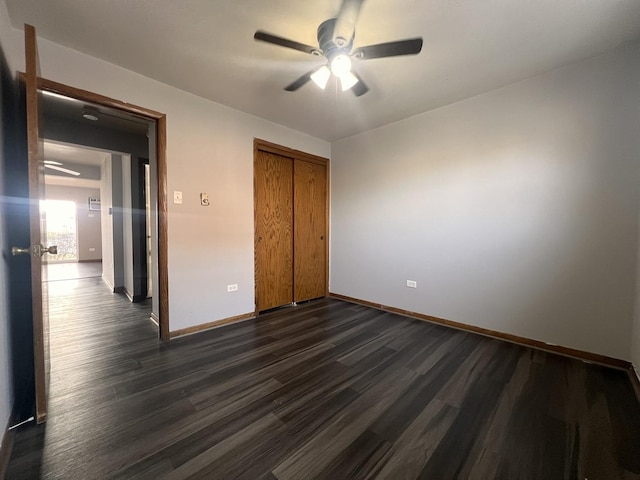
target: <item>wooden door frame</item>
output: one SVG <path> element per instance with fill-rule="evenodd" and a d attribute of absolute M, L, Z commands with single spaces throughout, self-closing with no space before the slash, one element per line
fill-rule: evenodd
<path fill-rule="evenodd" d="M 170 341 L 169 318 L 168 283 L 168 205 L 167 182 L 166 141 L 166 115 L 162 113 L 71 86 L 42 78 L 38 78 L 38 89 L 102 106 L 116 109 L 155 121 L 156 129 L 157 200 L 158 242 L 158 287 L 155 291 L 159 297 L 159 314 L 157 320 L 159 327 L 159 338 L 164 341 Z"/>
<path fill-rule="evenodd" d="M 253 167 L 254 177 L 254 303 L 255 305 L 254 314 L 258 316 L 258 281 L 257 274 L 258 270 L 257 259 L 257 250 L 258 234 L 257 230 L 258 220 L 256 217 L 257 208 L 256 201 L 256 164 L 259 151 L 271 153 L 290 158 L 294 160 L 300 160 L 325 166 L 326 168 L 326 191 L 325 214 L 325 237 L 327 241 L 325 243 L 325 297 L 329 296 L 329 274 L 330 212 L 330 160 L 326 158 L 297 150 L 270 142 L 262 139 L 254 138 L 254 163 Z M 294 213 L 294 224 L 295 222 L 295 211 Z"/>
<path fill-rule="evenodd" d="M 37 423 L 46 422 L 49 378 L 49 338 L 47 300 L 44 287 L 42 255 L 39 250 L 32 250 L 43 243 L 40 203 L 43 194 L 44 174 L 40 165 L 43 151 L 41 134 L 42 114 L 39 103 L 37 85 L 40 72 L 36 34 L 34 26 L 25 25 L 24 33 L 25 47 L 25 73 L 21 76 L 25 89 L 25 108 L 27 132 L 27 148 L 29 204 L 30 257 L 33 335 L 35 414 Z"/>

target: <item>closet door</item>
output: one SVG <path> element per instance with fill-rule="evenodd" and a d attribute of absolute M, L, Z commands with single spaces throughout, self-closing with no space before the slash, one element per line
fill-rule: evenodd
<path fill-rule="evenodd" d="M 326 276 L 327 256 L 327 165 L 295 159 L 294 165 L 294 301 L 298 302 L 325 296 L 327 281 Z"/>
<path fill-rule="evenodd" d="M 254 170 L 255 220 L 256 289 L 256 311 L 261 311 L 291 303 L 293 299 L 293 159 L 272 153 L 258 150 L 256 153 Z"/>

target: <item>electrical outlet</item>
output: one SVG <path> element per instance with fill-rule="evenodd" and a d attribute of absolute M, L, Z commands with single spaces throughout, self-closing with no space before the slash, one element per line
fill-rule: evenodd
<path fill-rule="evenodd" d="M 417 288 L 417 282 L 412 280 L 407 280 L 406 282 L 406 286 L 410 288 Z"/>
<path fill-rule="evenodd" d="M 183 203 L 182 196 L 182 192 L 180 191 L 174 191 L 174 204 L 181 204 Z"/>
<path fill-rule="evenodd" d="M 90 248 L 89 249 L 90 252 L 95 252 L 96 250 L 96 248 L 92 247 Z"/>
<path fill-rule="evenodd" d="M 201 205 L 204 206 L 209 206 L 210 204 L 208 193 L 201 193 L 200 195 Z"/>
<path fill-rule="evenodd" d="M 238 285 L 236 284 L 229 284 L 231 285 L 227 285 L 227 292 L 233 292 L 238 290 Z"/>

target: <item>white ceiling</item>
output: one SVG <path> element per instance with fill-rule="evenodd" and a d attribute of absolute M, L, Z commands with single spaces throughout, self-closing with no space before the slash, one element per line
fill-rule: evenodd
<path fill-rule="evenodd" d="M 52 185 L 69 187 L 95 189 L 100 190 L 100 180 L 95 180 L 71 177 L 66 177 L 54 175 L 45 175 L 45 185 Z"/>
<path fill-rule="evenodd" d="M 44 159 L 62 163 L 62 167 L 74 170 L 76 165 L 88 165 L 94 167 L 100 168 L 105 160 L 111 155 L 107 152 L 96 150 L 91 148 L 54 142 L 45 140 L 43 144 Z M 45 169 L 45 184 L 72 187 L 100 189 L 100 180 L 78 177 Z"/>
<path fill-rule="evenodd" d="M 66 164 L 72 164 L 89 165 L 95 167 L 101 167 L 103 163 L 110 155 L 109 153 L 88 147 L 66 144 L 45 140 L 43 145 L 44 159 L 47 160 L 57 161 Z"/>
<path fill-rule="evenodd" d="M 356 69 L 372 90 L 361 98 L 330 88 L 322 92 L 311 82 L 292 94 L 282 88 L 321 62 L 320 58 L 252 40 L 257 28 L 315 46 L 317 25 L 337 14 L 342 0 L 224 0 L 90 0 L 6 0 L 12 23 L 18 29 L 25 23 L 33 24 L 40 36 L 198 95 L 327 140 L 338 139 L 444 105 L 604 52 L 617 46 L 640 38 L 640 0 L 365 0 L 357 26 L 355 47 L 417 36 L 425 38 L 421 55 L 354 62 Z"/>

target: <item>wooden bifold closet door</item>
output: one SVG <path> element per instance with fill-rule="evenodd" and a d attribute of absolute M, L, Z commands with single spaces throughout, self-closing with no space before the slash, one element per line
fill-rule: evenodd
<path fill-rule="evenodd" d="M 297 302 L 325 296 L 327 284 L 326 279 L 326 215 L 327 181 L 326 166 L 301 160 L 295 159 L 294 164 L 294 288 L 294 301 Z"/>
<path fill-rule="evenodd" d="M 288 304 L 325 296 L 327 291 L 328 250 L 327 225 L 328 200 L 327 175 L 328 160 L 256 140 L 254 164 L 256 303 L 256 311 L 262 311 Z"/>

